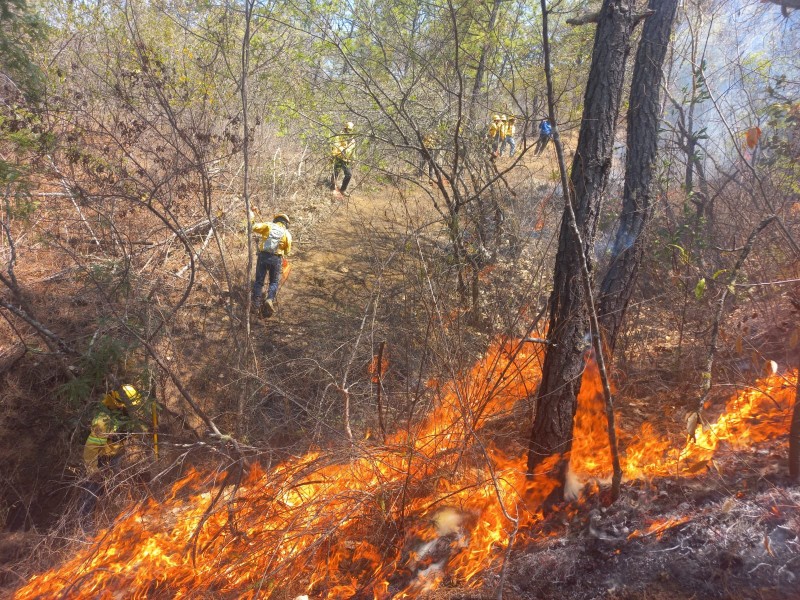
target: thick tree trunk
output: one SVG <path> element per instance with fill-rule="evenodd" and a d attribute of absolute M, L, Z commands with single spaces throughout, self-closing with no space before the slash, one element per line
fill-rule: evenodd
<path fill-rule="evenodd" d="M 571 173 L 571 186 L 574 191 L 574 212 L 583 247 L 578 247 L 569 226 L 568 207 L 564 211 L 560 233 L 553 288 L 550 300 L 549 345 L 544 364 L 542 380 L 537 397 L 537 410 L 529 447 L 528 468 L 531 473 L 547 457 L 559 454 L 566 456 L 571 449 L 574 414 L 584 366 L 584 352 L 591 347 L 586 296 L 580 280 L 583 276 L 579 252 L 584 252 L 590 267 L 596 227 L 603 194 L 610 171 L 614 137 L 633 25 L 632 0 L 604 0 L 598 22 L 579 138 Z M 566 461 L 562 459 L 562 483 Z"/>
<path fill-rule="evenodd" d="M 660 91 L 663 77 L 663 64 L 667 50 L 671 31 L 677 10 L 678 0 L 650 0 L 649 7 L 655 12 L 646 19 L 636 57 L 630 94 L 628 117 L 626 167 L 623 205 L 609 267 L 602 282 L 600 292 L 599 317 L 606 345 L 612 353 L 629 303 L 644 249 L 643 232 L 652 214 L 652 184 L 658 145 L 658 134 L 661 111 Z"/>

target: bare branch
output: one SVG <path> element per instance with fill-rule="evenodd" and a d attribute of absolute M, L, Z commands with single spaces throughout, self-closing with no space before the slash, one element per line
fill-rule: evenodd
<path fill-rule="evenodd" d="M 696 442 L 696 428 L 700 419 L 700 413 L 711 389 L 712 377 L 712 370 L 717 350 L 717 344 L 721 320 L 723 315 L 725 302 L 730 289 L 734 283 L 739 271 L 750 253 L 757 237 L 768 225 L 777 220 L 776 215 L 770 215 L 761 221 L 752 231 L 728 278 L 727 282 L 717 303 L 717 308 L 714 318 L 706 367 L 702 374 L 701 393 L 696 410 L 688 416 L 687 425 L 687 433 L 692 440 Z"/>
<path fill-rule="evenodd" d="M 579 26 L 591 23 L 597 23 L 600 15 L 600 11 L 595 11 L 597 12 L 587 13 L 578 17 L 567 19 L 566 22 L 567 24 L 575 26 Z"/>
<path fill-rule="evenodd" d="M 580 26 L 592 23 L 597 23 L 600 15 L 600 11 L 587 13 L 578 17 L 567 19 L 566 23 L 573 26 Z M 639 13 L 635 13 L 632 17 L 634 25 L 642 20 L 654 14 L 654 10 L 646 10 Z"/>

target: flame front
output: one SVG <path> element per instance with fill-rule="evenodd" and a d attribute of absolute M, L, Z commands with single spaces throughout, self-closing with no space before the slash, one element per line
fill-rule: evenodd
<path fill-rule="evenodd" d="M 267 597 L 274 591 L 328 598 L 372 597 L 376 599 L 413 597 L 439 584 L 445 577 L 461 586 L 478 586 L 481 574 L 498 565 L 513 530 L 524 531 L 541 518 L 540 506 L 556 483 L 546 475 L 526 477 L 524 450 L 509 458 L 491 443 L 486 423 L 510 417 L 516 403 L 532 394 L 540 377 L 540 355 L 519 351 L 519 342 L 509 341 L 494 344 L 470 372 L 442 387 L 437 408 L 419 425 L 392 435 L 383 446 L 365 446 L 346 462 L 316 451 L 265 472 L 254 466 L 240 486 L 214 486 L 216 476 L 194 472 L 175 484 L 167 498 L 132 507 L 108 530 L 100 533 L 90 547 L 53 571 L 33 578 L 15 598 L 90 597 L 176 598 L 185 597 L 249 598 Z M 792 379 L 774 375 L 730 399 L 720 420 L 699 432 L 696 442 L 677 447 L 646 426 L 626 439 L 623 467 L 626 478 L 698 473 L 697 465 L 710 460 L 722 441 L 736 448 L 785 434 L 794 388 Z M 595 366 L 590 363 L 584 376 L 571 459 L 572 470 L 582 477 L 605 477 L 611 472 L 601 390 Z M 657 534 L 668 527 L 654 523 L 644 535 Z"/>

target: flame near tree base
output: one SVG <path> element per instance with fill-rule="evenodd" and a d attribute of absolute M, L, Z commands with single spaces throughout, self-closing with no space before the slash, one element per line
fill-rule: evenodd
<path fill-rule="evenodd" d="M 241 485 L 220 487 L 215 476 L 192 472 L 174 485 L 167 499 L 140 504 L 119 517 L 112 528 L 99 534 L 93 544 L 57 569 L 31 579 L 15 598 L 165 598 L 188 597 L 241 598 L 268 597 L 276 591 L 330 598 L 410 598 L 438 585 L 444 576 L 464 587 L 480 586 L 481 574 L 500 567 L 512 532 L 523 536 L 542 518 L 540 506 L 556 485 L 545 473 L 527 477 L 524 454 L 507 456 L 493 444 L 487 422 L 510 413 L 516 403 L 530 395 L 540 377 L 538 356 L 518 351 L 517 341 L 494 345 L 462 380 L 443 386 L 437 410 L 410 431 L 398 432 L 382 446 L 362 445 L 357 456 L 341 463 L 318 451 L 265 472 L 255 464 Z M 698 432 L 697 442 L 678 447 L 646 425 L 635 433 L 620 431 L 623 469 L 627 480 L 671 475 L 696 476 L 710 462 L 721 442 L 737 449 L 786 435 L 797 373 L 789 377 L 774 375 L 731 397 L 718 421 Z M 585 372 L 576 420 L 571 469 L 581 479 L 609 477 L 611 471 L 599 376 L 591 362 Z"/>

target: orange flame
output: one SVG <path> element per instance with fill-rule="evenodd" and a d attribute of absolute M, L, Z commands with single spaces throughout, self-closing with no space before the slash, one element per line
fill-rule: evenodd
<path fill-rule="evenodd" d="M 388 351 L 385 350 L 383 354 L 380 358 L 380 364 L 379 361 L 379 355 L 373 356 L 367 367 L 367 371 L 371 376 L 371 381 L 374 383 L 379 383 L 381 378 L 383 377 L 389 368 Z"/>
<path fill-rule="evenodd" d="M 512 417 L 515 404 L 533 393 L 540 377 L 538 354 L 519 351 L 519 341 L 496 342 L 467 375 L 440 387 L 438 407 L 419 425 L 393 434 L 382 447 L 362 446 L 359 455 L 346 462 L 315 451 L 265 472 L 255 465 L 241 485 L 214 489 L 215 474 L 191 473 L 175 484 L 166 499 L 132 507 L 93 543 L 57 569 L 35 577 L 15 595 L 18 599 L 64 597 L 115 598 L 121 593 L 130 598 L 216 597 L 263 598 L 275 591 L 334 599 L 369 594 L 375 599 L 415 597 L 439 584 L 445 577 L 464 586 L 478 587 L 481 574 L 501 560 L 511 532 L 539 522 L 541 505 L 556 483 L 545 475 L 527 477 L 523 449 L 508 457 L 491 443 L 485 425 Z M 698 443 L 677 448 L 647 427 L 630 437 L 623 461 L 626 478 L 647 477 L 690 470 L 699 461 L 710 459 L 722 441 L 736 447 L 785 434 L 794 383 L 774 375 L 731 399 L 722 417 L 698 434 Z M 573 470 L 583 477 L 604 477 L 611 471 L 597 369 L 590 364 L 584 377 L 571 460 Z M 654 525 L 642 536 L 665 531 L 667 525 Z M 557 459 L 544 466 L 547 473 Z"/>
<path fill-rule="evenodd" d="M 686 477 L 700 474 L 722 445 L 737 450 L 746 449 L 755 443 L 784 436 L 788 433 L 789 414 L 794 401 L 797 372 L 784 375 L 772 374 L 759 380 L 754 386 L 736 394 L 729 399 L 722 414 L 715 422 L 699 425 L 696 431 L 696 443 L 688 440 L 678 447 L 667 437 L 658 437 L 651 424 L 645 423 L 634 435 L 620 435 L 624 441 L 624 455 L 620 458 L 625 479 L 678 475 Z M 596 365 L 589 364 L 583 379 L 575 426 L 576 431 L 571 463 L 573 470 L 585 476 L 611 477 L 611 460 L 607 442 L 607 432 L 603 397 Z"/>
<path fill-rule="evenodd" d="M 687 522 L 691 519 L 687 516 L 680 517 L 654 521 L 645 531 L 635 530 L 628 536 L 628 540 L 634 539 L 640 537 L 645 537 L 651 535 L 655 535 L 660 538 L 665 531 Z"/>

